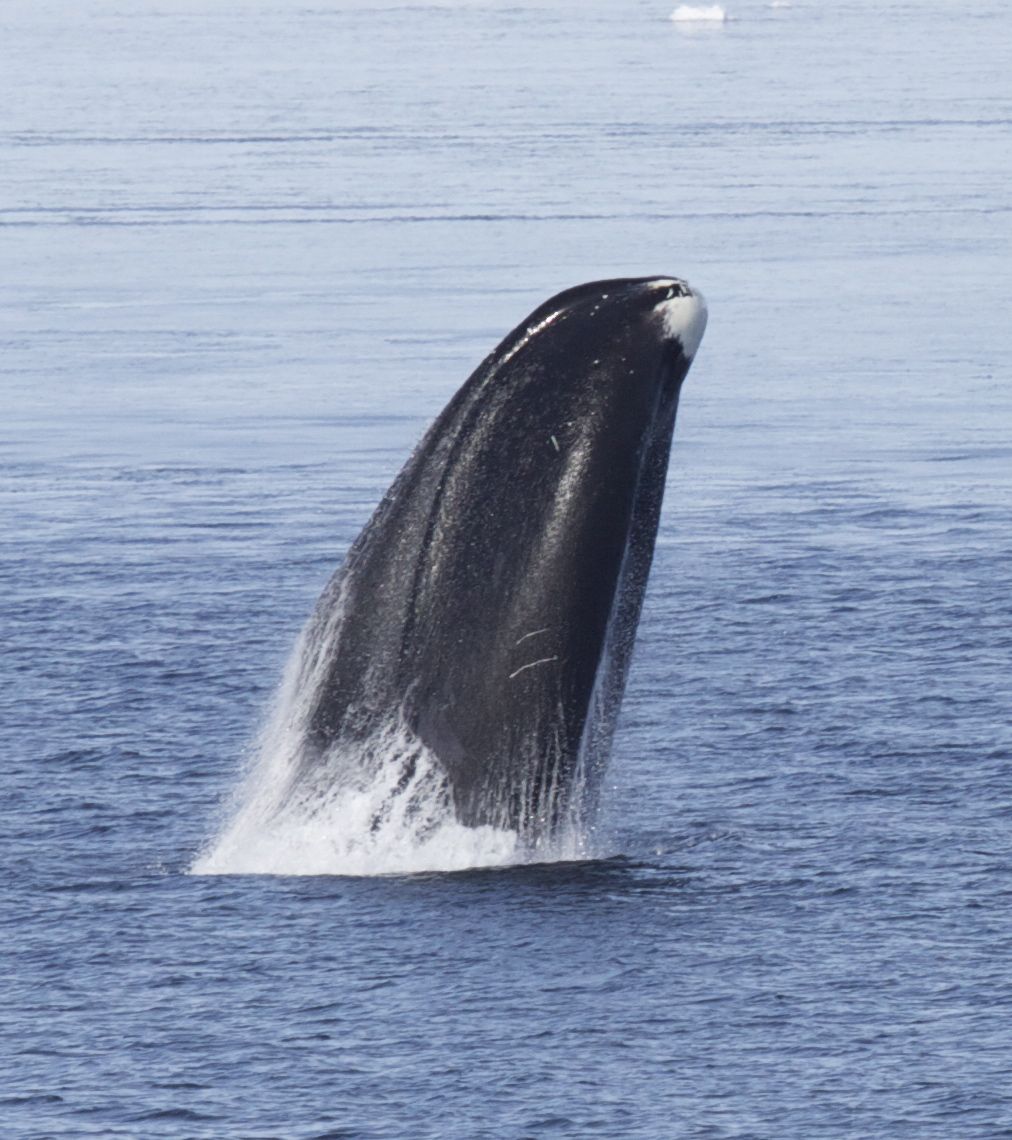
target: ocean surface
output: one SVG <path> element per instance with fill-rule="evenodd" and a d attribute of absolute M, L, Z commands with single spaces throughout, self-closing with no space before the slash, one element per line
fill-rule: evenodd
<path fill-rule="evenodd" d="M 728 20 L 670 21 L 673 0 L 397 3 L 255 0 L 7 0 L 0 8 L 0 860 L 0 1135 L 6 1138 L 652 1138 L 790 1140 L 1012 1137 L 1012 90 L 1007 79 L 1012 8 L 997 1 L 726 3 Z M 429 421 L 497 340 L 554 291 L 593 278 L 660 273 L 685 276 L 708 296 L 711 325 L 684 389 L 654 570 L 593 847 L 583 859 L 514 867 L 463 846 L 431 861 L 394 848 L 342 863 L 338 832 L 260 858 L 259 875 L 209 859 L 298 634 L 323 586 Z"/>

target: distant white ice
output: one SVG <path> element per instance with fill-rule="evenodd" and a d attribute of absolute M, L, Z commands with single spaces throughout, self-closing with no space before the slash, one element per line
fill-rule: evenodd
<path fill-rule="evenodd" d="M 728 18 L 725 9 L 720 5 L 704 5 L 700 6 L 688 5 L 679 5 L 671 14 L 670 19 L 674 22 L 725 22 Z"/>

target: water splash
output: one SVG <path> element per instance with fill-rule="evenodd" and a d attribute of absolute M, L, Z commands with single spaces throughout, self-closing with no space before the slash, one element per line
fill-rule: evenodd
<path fill-rule="evenodd" d="M 191 871 L 198 874 L 369 875 L 461 870 L 472 867 L 504 865 L 518 861 L 516 834 L 491 828 L 466 828 L 457 823 L 450 808 L 444 778 L 436 762 L 419 747 L 393 738 L 383 748 L 376 742 L 367 751 L 379 760 L 370 778 L 362 757 L 355 757 L 348 769 L 359 769 L 358 778 L 339 781 L 327 790 L 310 781 L 279 810 L 271 802 L 270 788 L 253 786 L 246 802 L 210 848 L 197 859 Z"/>
<path fill-rule="evenodd" d="M 589 858 L 592 845 L 582 816 L 575 813 L 554 839 L 534 845 L 524 844 L 515 831 L 488 826 L 470 828 L 457 822 L 447 779 L 438 759 L 397 719 L 364 741 L 336 743 L 306 771 L 304 756 L 311 699 L 325 667 L 324 643 L 333 651 L 340 634 L 340 603 L 325 626 L 311 620 L 290 657 L 269 721 L 253 753 L 254 759 L 231 802 L 224 827 L 192 864 L 192 874 L 354 875 L 358 876 L 443 871 Z"/>

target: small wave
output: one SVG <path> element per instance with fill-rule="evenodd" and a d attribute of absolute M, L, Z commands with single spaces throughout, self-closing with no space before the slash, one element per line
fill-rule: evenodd
<path fill-rule="evenodd" d="M 171 1107 L 173 1108 L 155 1109 L 135 1115 L 130 1118 L 134 1123 L 163 1122 L 211 1122 L 219 1119 L 219 1116 L 202 1113 L 186 1107 Z"/>
<path fill-rule="evenodd" d="M 726 11 L 721 5 L 705 5 L 701 6 L 685 5 L 680 5 L 671 13 L 670 20 L 674 22 L 725 22 L 728 18 Z"/>

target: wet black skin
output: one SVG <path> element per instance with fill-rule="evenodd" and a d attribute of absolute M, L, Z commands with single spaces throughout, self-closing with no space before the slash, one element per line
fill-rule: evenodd
<path fill-rule="evenodd" d="M 323 668 L 308 722 L 304 769 L 321 765 L 334 744 L 360 741 L 398 717 L 432 750 L 445 770 L 459 822 L 510 827 L 535 841 L 550 835 L 567 810 L 589 715 L 598 719 L 599 747 L 583 752 L 590 788 L 597 778 L 622 690 L 654 546 L 680 387 L 691 362 L 654 310 L 670 291 L 672 278 L 592 282 L 557 295 L 532 313 L 474 372 L 427 432 L 319 601 L 310 637 Z M 334 609 L 343 595 L 343 618 L 335 630 Z M 610 665 L 603 664 L 610 629 Z"/>

